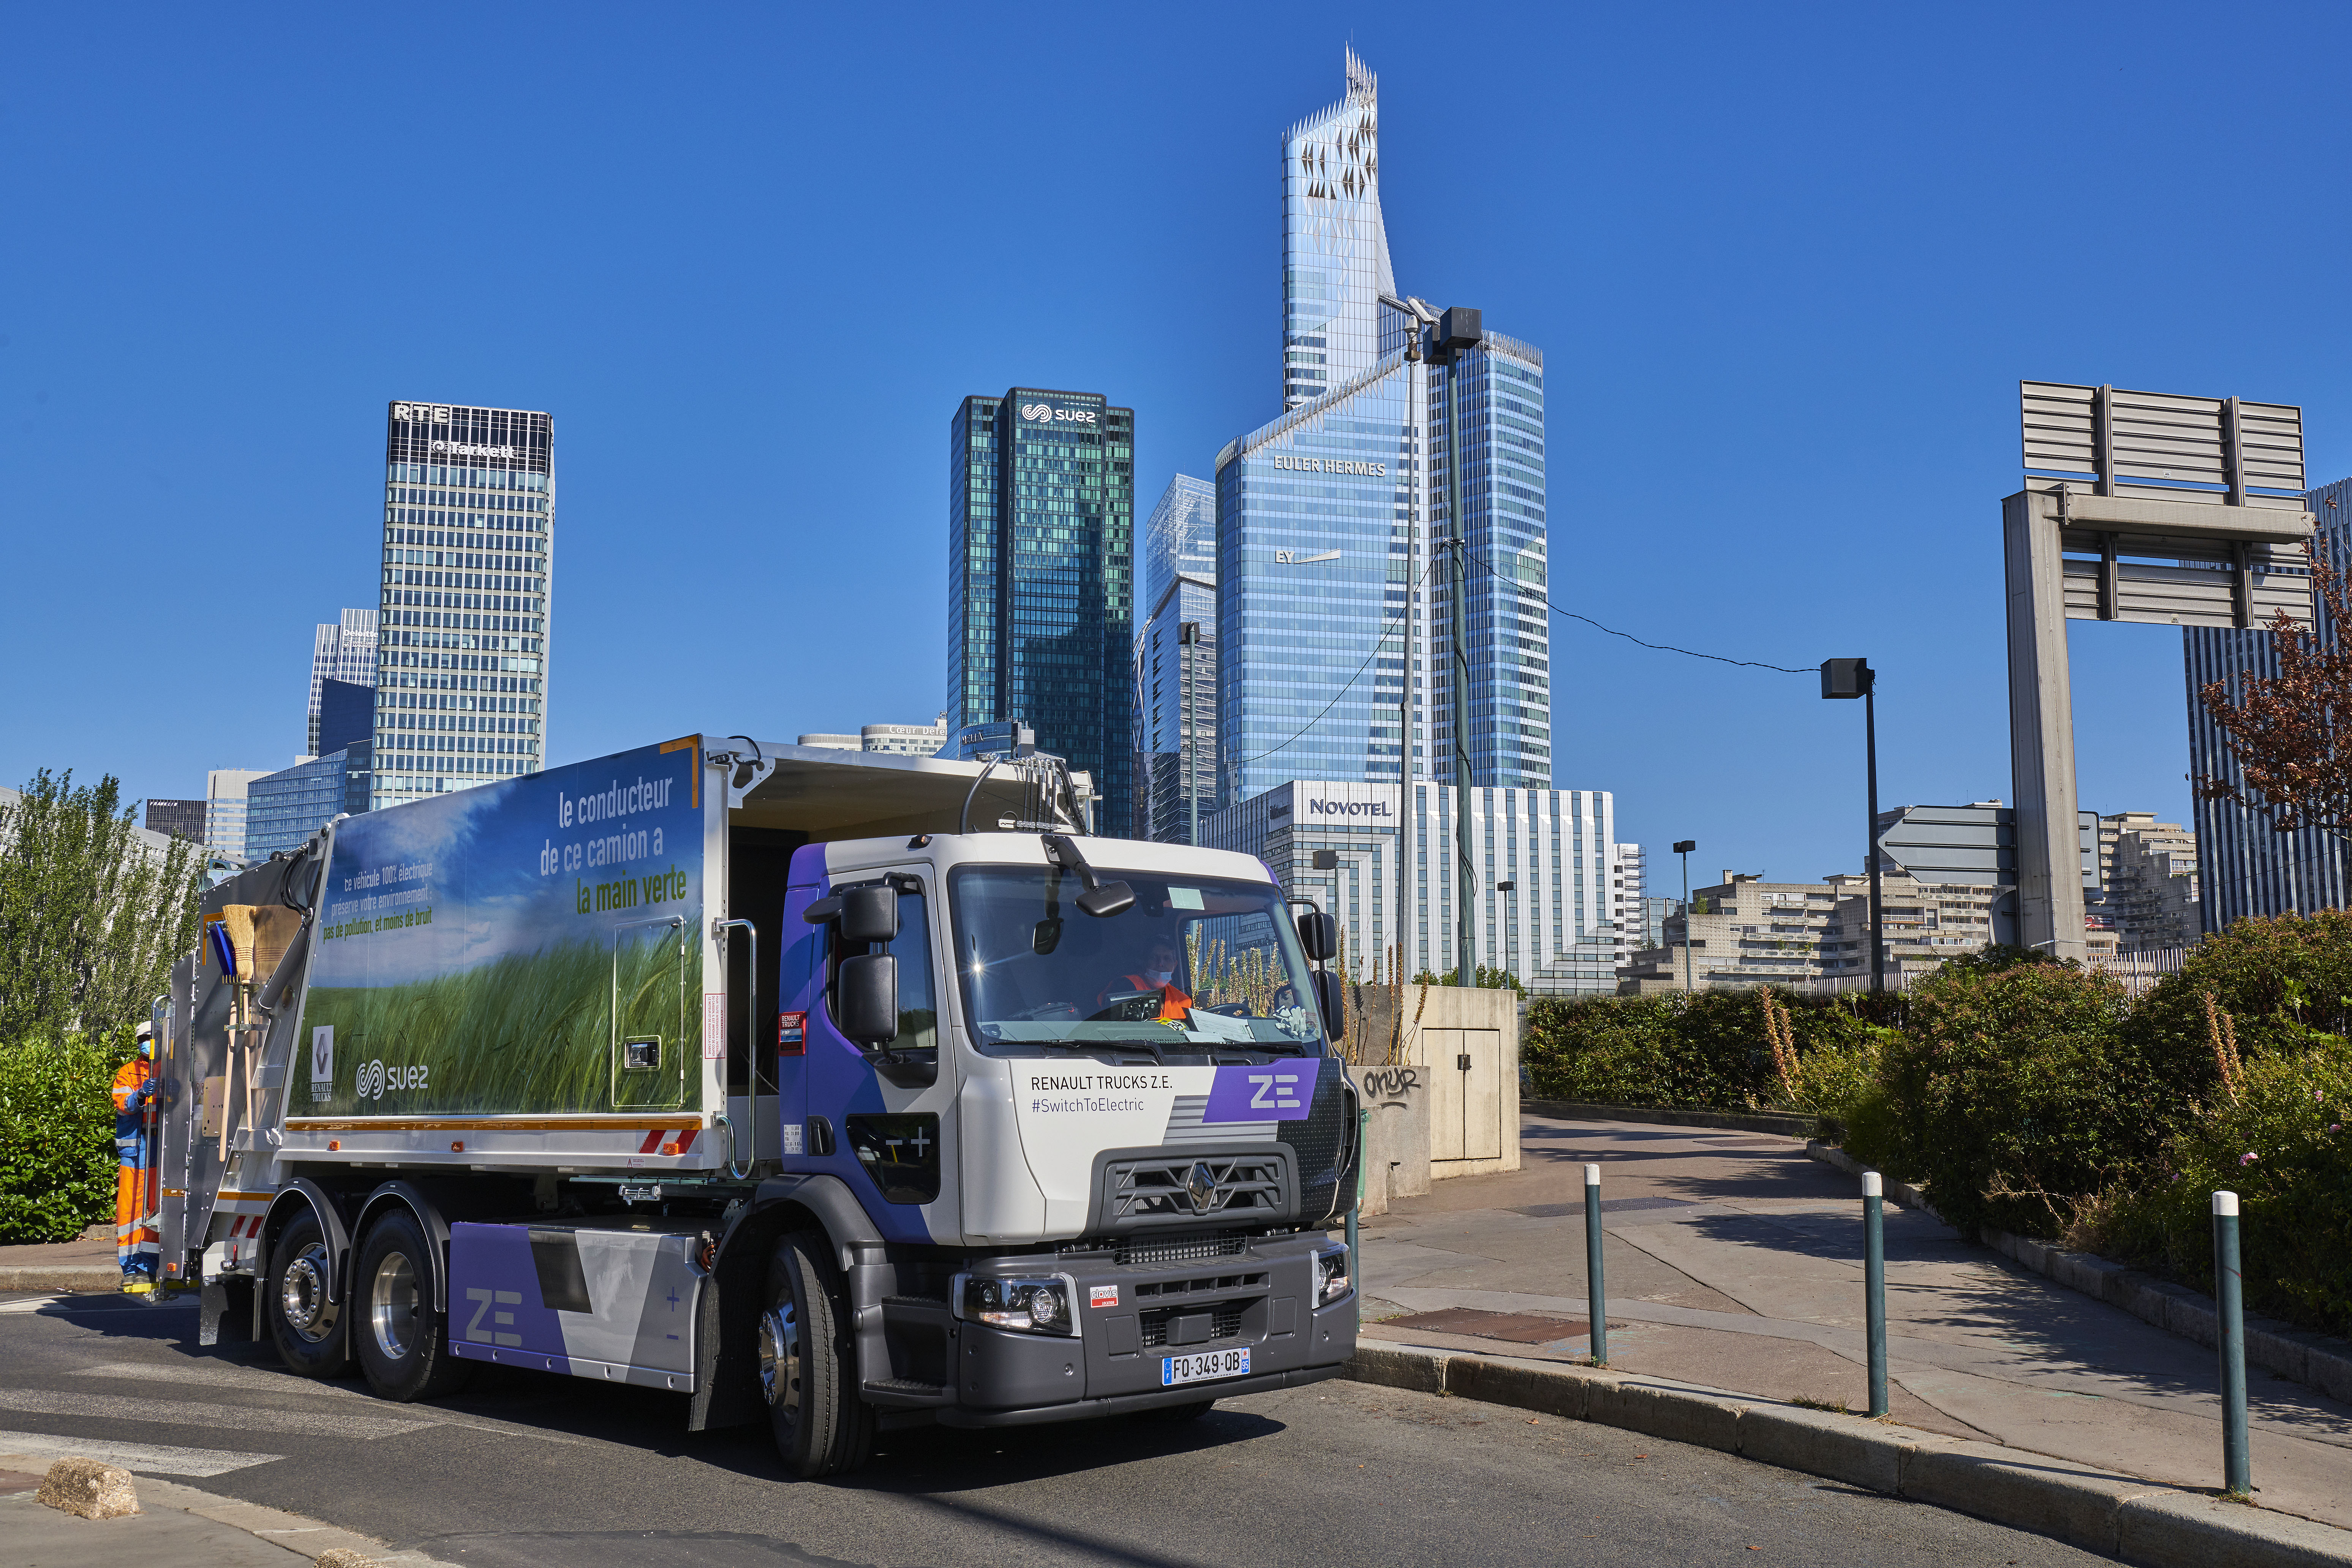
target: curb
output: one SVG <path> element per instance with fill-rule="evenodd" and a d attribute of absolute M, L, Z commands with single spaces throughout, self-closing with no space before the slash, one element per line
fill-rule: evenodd
<path fill-rule="evenodd" d="M 1570 1120 L 1622 1121 L 1756 1131 L 1809 1140 L 1819 1138 L 1822 1131 L 1822 1117 L 1790 1113 L 1722 1111 L 1639 1107 L 1522 1098 L 1520 1111 Z"/>
<path fill-rule="evenodd" d="M 55 1290 L 81 1292 L 95 1291 L 119 1292 L 123 1276 L 115 1268 L 64 1265 L 0 1266 L 0 1291 Z"/>
<path fill-rule="evenodd" d="M 1353 1381 L 1525 1408 L 1706 1447 L 2032 1531 L 2150 1568 L 2314 1568 L 2320 1564 L 2352 1564 L 2352 1531 L 2036 1454 L 1664 1380 L 1398 1345 L 1360 1344 L 1345 1371 Z"/>
<path fill-rule="evenodd" d="M 2063 1286 L 2121 1309 L 2148 1323 L 2209 1348 L 2218 1348 L 2216 1307 L 2210 1297 L 2185 1286 L 2161 1279 L 2105 1258 L 1987 1228 L 1978 1237 L 1990 1249 Z M 2247 1363 L 2337 1399 L 2352 1403 L 2352 1347 L 2341 1340 L 2251 1313 L 2244 1318 Z M 1807 1144 L 1808 1156 L 1858 1175 L 1865 1168 L 1835 1147 L 1814 1142 Z M 1910 1184 L 1885 1182 L 1886 1196 L 1906 1207 L 1936 1214 L 1921 1190 Z"/>
<path fill-rule="evenodd" d="M 235 1529 L 313 1561 L 336 1551 L 352 1553 L 379 1568 L 452 1568 L 446 1563 L 416 1551 L 394 1551 L 382 1541 L 284 1510 L 219 1495 L 150 1475 L 138 1474 L 132 1483 L 142 1512 L 171 1510 L 190 1514 Z M 2 1454 L 0 1459 L 13 1459 L 35 1474 L 45 1470 L 53 1460 Z"/>

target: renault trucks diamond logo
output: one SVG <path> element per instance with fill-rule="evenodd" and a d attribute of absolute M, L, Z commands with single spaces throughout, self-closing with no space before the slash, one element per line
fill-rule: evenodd
<path fill-rule="evenodd" d="M 1199 1162 L 1192 1167 L 1185 1179 L 1185 1187 L 1196 1213 L 1209 1213 L 1218 1192 L 1218 1184 L 1213 1172 L 1205 1162 Z"/>

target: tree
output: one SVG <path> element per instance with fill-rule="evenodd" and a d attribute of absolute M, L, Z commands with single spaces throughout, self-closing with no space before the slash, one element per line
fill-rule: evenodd
<path fill-rule="evenodd" d="M 70 1035 L 102 1036 L 125 1029 L 148 1016 L 153 999 L 166 988 L 172 962 L 196 943 L 199 867 L 196 847 L 176 839 L 160 855 L 141 844 L 129 807 L 117 814 L 121 785 L 111 774 L 81 788 L 43 768 L 13 804 L 0 805 L 0 1040 L 58 1039 Z"/>
<path fill-rule="evenodd" d="M 2305 631 L 2282 609 L 2270 626 L 2279 672 L 2273 677 L 2242 670 L 2234 702 L 2225 679 L 2202 686 L 2199 699 L 2223 735 L 2242 782 L 2205 776 L 2194 781 L 2200 799 L 2233 801 L 2265 816 L 2275 832 L 2291 833 L 2308 827 L 2352 840 L 2352 745 L 2347 745 L 2342 726 L 2352 718 L 2352 595 L 2337 568 L 2323 556 L 2311 552 L 2313 583 L 2324 609 L 2321 627 Z"/>

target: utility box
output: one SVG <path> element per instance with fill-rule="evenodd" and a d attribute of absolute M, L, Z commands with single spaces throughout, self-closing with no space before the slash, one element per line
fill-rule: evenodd
<path fill-rule="evenodd" d="M 1430 1170 L 1433 1179 L 1520 1169 L 1518 1063 L 1520 1049 L 1517 995 L 1510 990 L 1432 986 L 1406 988 L 1402 999 L 1405 1020 L 1403 1052 L 1406 1062 L 1419 1069 L 1426 1088 Z"/>

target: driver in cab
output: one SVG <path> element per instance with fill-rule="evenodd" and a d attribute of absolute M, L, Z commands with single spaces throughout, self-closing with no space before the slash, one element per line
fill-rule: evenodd
<path fill-rule="evenodd" d="M 1175 984 L 1176 947 L 1171 938 L 1157 937 L 1152 941 L 1140 972 L 1121 975 L 1104 987 L 1097 999 L 1098 1006 L 1109 1007 L 1114 1001 L 1159 994 L 1157 1019 L 1181 1023 L 1193 1005 L 1192 998 Z"/>

